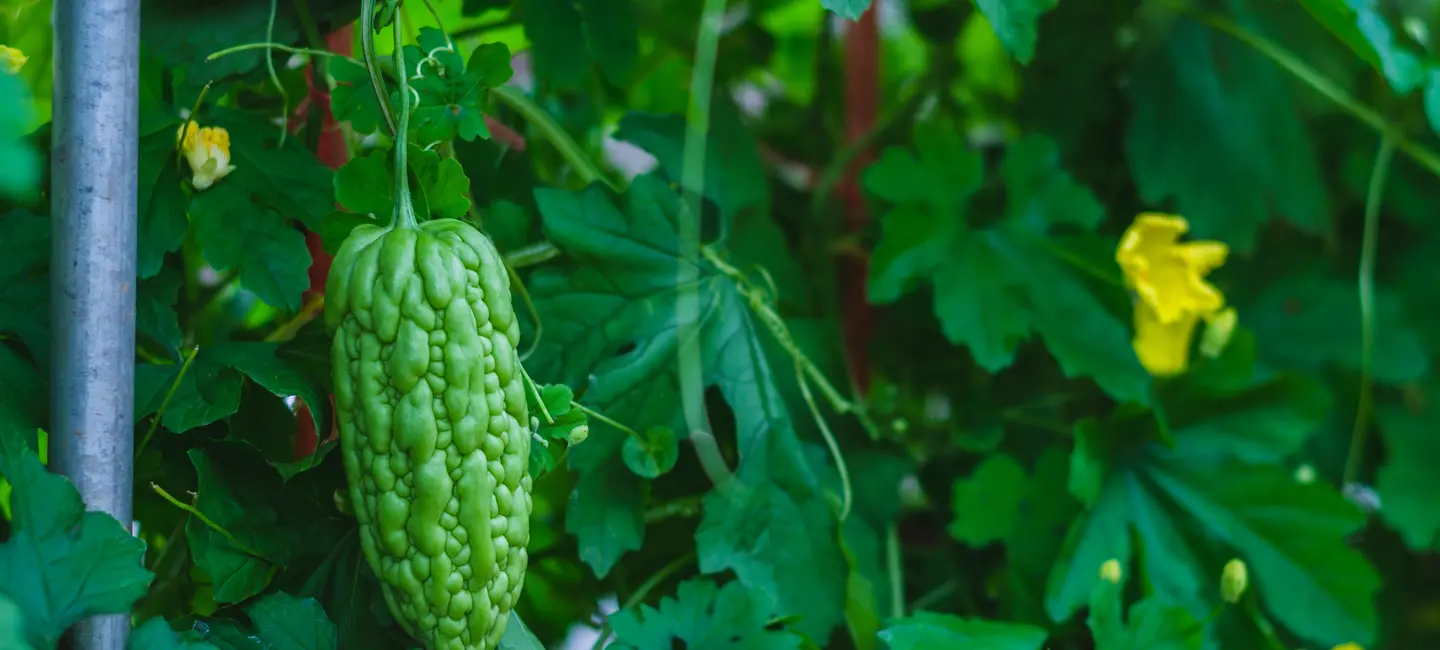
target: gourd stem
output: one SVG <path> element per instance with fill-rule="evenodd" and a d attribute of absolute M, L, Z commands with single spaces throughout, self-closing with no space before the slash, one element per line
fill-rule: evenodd
<path fill-rule="evenodd" d="M 408 167 L 408 129 L 411 110 L 411 92 L 408 83 L 408 72 L 405 61 L 402 24 L 403 12 L 396 11 L 392 30 L 394 34 L 394 59 L 401 103 L 399 122 L 395 135 L 394 144 L 395 149 L 394 160 L 394 217 L 392 227 L 419 229 L 418 220 L 414 210 L 409 188 Z"/>

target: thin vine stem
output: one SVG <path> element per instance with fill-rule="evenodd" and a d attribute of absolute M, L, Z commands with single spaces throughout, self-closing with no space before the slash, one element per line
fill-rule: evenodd
<path fill-rule="evenodd" d="M 197 355 L 200 347 L 195 345 L 188 354 L 152 420 L 151 425 L 135 450 L 135 457 L 138 461 L 159 427 L 164 416 L 178 388 Z"/>
<path fill-rule="evenodd" d="M 543 138 L 551 143 L 561 155 L 574 169 L 584 183 L 588 184 L 599 181 L 618 193 L 622 189 L 611 179 L 602 173 L 562 127 L 543 109 L 518 89 L 510 86 L 503 86 L 489 90 L 491 94 L 520 115 L 540 132 Z"/>
<path fill-rule="evenodd" d="M 289 98 L 288 93 L 281 82 L 275 69 L 273 53 L 267 50 L 264 57 L 269 77 L 281 96 L 282 102 L 281 131 L 278 146 L 283 148 L 287 139 L 289 128 Z M 271 0 L 265 37 L 267 42 L 274 42 L 274 25 L 278 7 L 278 0 Z"/>
<path fill-rule="evenodd" d="M 409 85 L 404 52 L 404 11 L 395 11 L 392 28 L 394 38 L 394 49 L 393 58 L 395 69 L 400 72 L 396 75 L 401 104 L 400 117 L 394 140 L 394 192 L 395 202 L 392 226 L 414 230 L 419 228 L 418 221 L 411 198 L 409 182 L 408 155 L 408 131 L 411 114 L 411 90 Z M 376 97 L 381 104 L 385 103 L 385 97 Z"/>
<path fill-rule="evenodd" d="M 719 36 L 726 0 L 704 0 L 695 48 L 695 60 L 690 86 L 690 100 L 686 121 L 681 178 L 686 208 L 677 220 L 679 254 L 676 267 L 676 286 L 680 288 L 676 297 L 678 380 L 681 404 L 691 440 L 698 454 L 705 456 L 718 453 L 704 404 L 704 374 L 699 332 L 700 297 L 695 285 L 700 269 L 689 261 L 699 257 L 700 241 L 701 197 L 704 191 L 706 150 L 715 67 Z M 708 468 L 713 459 L 702 458 L 702 466 Z"/>
<path fill-rule="evenodd" d="M 1373 398 L 1373 369 L 1375 268 L 1378 246 L 1378 220 L 1389 169 L 1397 143 L 1391 133 L 1387 132 L 1382 138 L 1373 168 L 1367 193 L 1361 256 L 1358 272 L 1358 291 L 1361 316 L 1362 339 L 1361 344 L 1361 374 L 1357 408 L 1350 446 L 1343 476 L 1343 486 L 1348 486 L 1357 480 L 1364 454 L 1364 447 L 1369 429 L 1370 414 Z"/>
<path fill-rule="evenodd" d="M 374 26 L 375 0 L 362 0 L 361 17 L 361 27 L 362 55 L 364 59 L 372 87 L 376 95 L 383 118 L 391 133 L 397 133 L 397 126 L 388 99 L 388 94 L 378 66 L 374 40 Z M 403 76 L 403 68 L 398 68 L 401 72 L 395 76 Z"/>
<path fill-rule="evenodd" d="M 1386 137 L 1393 137 L 1397 149 L 1434 174 L 1440 175 L 1440 155 L 1400 134 L 1395 127 L 1379 112 L 1360 101 L 1296 56 L 1273 42 L 1222 17 L 1190 7 L 1179 0 L 1160 0 L 1166 5 L 1216 30 L 1229 35 L 1253 48 L 1317 92 L 1333 102 L 1356 119 L 1368 125 Z"/>
<path fill-rule="evenodd" d="M 847 465 L 836 438 L 828 426 L 818 408 L 805 375 L 800 358 L 797 354 L 794 358 L 797 380 L 803 397 L 835 462 L 841 483 L 842 493 L 842 507 L 837 520 L 844 522 L 851 510 L 853 501 L 853 489 Z"/>
<path fill-rule="evenodd" d="M 350 58 L 335 52 L 310 48 L 296 47 L 281 43 L 267 41 L 242 44 L 219 50 L 207 56 L 206 61 L 212 61 L 225 56 L 245 51 L 259 49 L 284 51 L 289 53 L 321 57 L 327 57 Z"/>
<path fill-rule="evenodd" d="M 601 413 L 583 405 L 575 401 L 571 401 L 571 407 L 581 411 L 589 417 L 609 425 L 628 434 L 643 445 L 648 445 L 649 443 L 643 436 L 633 429 Z"/>
<path fill-rule="evenodd" d="M 221 534 L 241 552 L 259 559 L 269 562 L 266 557 L 242 542 L 229 531 L 212 520 L 197 508 L 192 505 L 180 501 L 157 484 L 152 482 L 151 489 L 171 504 L 197 518 L 210 528 Z"/>

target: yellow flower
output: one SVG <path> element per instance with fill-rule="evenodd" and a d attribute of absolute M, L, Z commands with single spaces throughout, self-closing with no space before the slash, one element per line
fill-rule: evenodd
<path fill-rule="evenodd" d="M 1116 253 L 1116 260 L 1124 274 L 1126 286 L 1136 294 L 1134 313 L 1136 334 L 1132 344 L 1142 365 L 1154 376 L 1172 376 L 1184 372 L 1188 366 L 1189 351 L 1194 329 L 1201 318 L 1212 319 L 1225 306 L 1223 294 L 1203 279 L 1209 272 L 1223 264 L 1229 249 L 1221 242 L 1198 242 L 1178 243 L 1178 237 L 1188 231 L 1188 224 L 1182 217 L 1153 213 L 1144 213 L 1138 216 L 1122 237 Z"/>
<path fill-rule="evenodd" d="M 200 127 L 193 121 L 189 121 L 177 131 L 177 136 L 193 173 L 192 184 L 197 191 L 206 189 L 236 169 L 230 162 L 229 136 L 225 129 L 218 127 Z"/>
<path fill-rule="evenodd" d="M 1349 642 L 1334 646 L 1331 650 L 1365 650 L 1362 646 L 1352 642 Z"/>
<path fill-rule="evenodd" d="M 0 45 L 0 71 L 13 75 L 18 73 L 22 66 L 26 63 L 28 59 L 21 50 L 11 47 Z"/>
<path fill-rule="evenodd" d="M 1243 561 L 1237 558 L 1229 561 L 1225 566 L 1222 572 L 1220 592 L 1225 602 L 1232 604 L 1237 603 L 1248 587 L 1248 569 Z"/>
<path fill-rule="evenodd" d="M 1120 582 L 1122 574 L 1122 570 L 1119 562 L 1115 559 L 1111 559 L 1104 562 L 1101 567 L 1099 574 L 1101 579 L 1116 584 Z"/>

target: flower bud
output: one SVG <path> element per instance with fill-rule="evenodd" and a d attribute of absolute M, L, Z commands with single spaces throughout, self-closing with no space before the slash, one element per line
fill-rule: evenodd
<path fill-rule="evenodd" d="M 11 47 L 0 45 L 0 71 L 12 75 L 16 75 L 28 59 L 21 50 Z"/>
<path fill-rule="evenodd" d="M 1223 353 L 1233 335 L 1238 319 L 1237 313 L 1234 308 L 1227 308 L 1206 319 L 1206 326 L 1201 340 L 1200 349 L 1202 355 L 1208 358 L 1216 358 Z"/>
<path fill-rule="evenodd" d="M 1119 562 L 1115 559 L 1110 559 L 1102 564 L 1099 574 L 1101 579 L 1116 584 L 1120 582 L 1122 575 L 1122 570 Z"/>
<path fill-rule="evenodd" d="M 1246 564 L 1241 560 L 1237 558 L 1229 561 L 1224 567 L 1222 574 L 1220 591 L 1225 602 L 1232 604 L 1237 603 L 1248 587 L 1248 570 Z"/>
<path fill-rule="evenodd" d="M 581 425 L 571 429 L 567 437 L 568 444 L 573 445 L 577 445 L 585 441 L 588 437 L 589 430 L 588 425 Z"/>
<path fill-rule="evenodd" d="M 197 191 L 203 191 L 236 169 L 230 162 L 230 142 L 228 133 L 223 127 L 201 127 L 193 121 L 188 121 L 177 133 L 180 145 L 193 173 L 192 184 Z"/>

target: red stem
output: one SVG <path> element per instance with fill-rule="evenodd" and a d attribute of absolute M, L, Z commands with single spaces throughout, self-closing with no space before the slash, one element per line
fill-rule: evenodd
<path fill-rule="evenodd" d="M 303 120 L 307 111 L 317 109 L 323 112 L 322 129 L 316 153 L 321 162 L 335 170 L 347 163 L 349 156 L 344 132 L 333 118 L 328 89 L 323 83 L 317 84 L 313 77 L 313 68 L 306 67 L 305 74 L 309 93 L 297 117 Z M 309 275 L 310 286 L 303 298 L 308 301 L 315 296 L 323 296 L 325 285 L 332 259 L 325 251 L 318 233 L 307 231 L 305 235 L 307 248 L 312 258 Z M 293 450 L 297 460 L 310 455 L 317 449 L 319 438 L 307 405 L 302 402 L 297 410 L 297 427 Z M 353 24 L 327 35 L 327 46 L 330 51 L 347 56 L 351 55 L 353 43 Z M 330 396 L 332 416 L 327 439 L 334 438 L 336 427 L 333 412 L 334 396 Z"/>
<path fill-rule="evenodd" d="M 845 69 L 847 73 L 845 96 L 845 138 L 847 145 L 856 141 L 874 128 L 878 113 L 879 57 L 879 39 L 875 8 L 872 4 L 857 23 L 850 26 L 845 36 Z M 868 343 L 872 327 L 872 318 L 866 290 L 868 274 L 868 256 L 862 252 L 843 255 L 840 261 L 839 280 L 846 356 L 853 385 L 862 396 L 868 392 L 870 381 L 870 365 L 868 355 Z M 866 151 L 855 157 L 835 188 L 844 205 L 844 224 L 847 234 L 860 234 L 870 219 L 858 181 L 859 172 L 873 160 L 873 153 Z"/>

